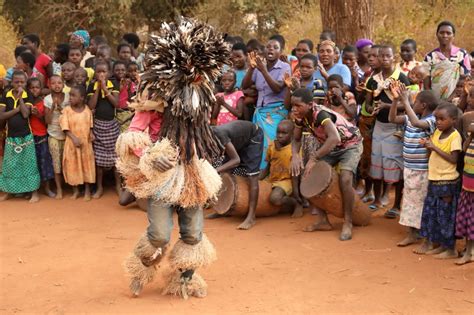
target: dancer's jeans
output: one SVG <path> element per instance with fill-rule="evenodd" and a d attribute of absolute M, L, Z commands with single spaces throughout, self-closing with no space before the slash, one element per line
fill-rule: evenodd
<path fill-rule="evenodd" d="M 147 213 L 149 224 L 147 231 L 147 235 L 151 243 L 156 247 L 163 247 L 170 241 L 170 237 L 173 227 L 173 212 L 176 211 L 178 215 L 179 232 L 181 240 L 186 243 L 192 245 L 199 243 L 202 239 L 203 219 L 203 211 L 202 207 L 188 208 L 185 209 L 177 206 L 168 205 L 160 201 L 149 199 Z"/>

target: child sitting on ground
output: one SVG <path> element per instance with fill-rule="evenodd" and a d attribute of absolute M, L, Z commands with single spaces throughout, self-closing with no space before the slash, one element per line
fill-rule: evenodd
<path fill-rule="evenodd" d="M 292 149 L 291 144 L 294 128 L 294 124 L 289 120 L 284 120 L 277 126 L 277 138 L 268 147 L 266 159 L 268 163 L 267 166 L 260 175 L 260 180 L 265 179 L 268 175 L 268 180 L 272 185 L 272 191 L 270 195 L 270 202 L 277 206 L 281 206 L 282 210 L 286 211 L 293 211 L 292 217 L 301 217 L 303 214 L 303 208 L 298 200 L 300 200 L 300 196 L 293 196 L 293 184 L 297 185 L 298 181 L 293 182 L 290 172 Z"/>
<path fill-rule="evenodd" d="M 404 183 L 402 205 L 399 224 L 408 227 L 406 238 L 399 242 L 397 246 L 407 246 L 416 242 L 418 238 L 418 232 L 420 228 L 424 201 L 427 193 L 428 185 L 428 160 L 429 156 L 428 151 L 420 142 L 421 139 L 429 138 L 436 128 L 433 113 L 438 104 L 438 100 L 432 91 L 423 91 L 418 94 L 412 109 L 409 100 L 409 92 L 405 86 L 401 85 L 397 97 L 392 104 L 389 114 L 389 122 L 405 125 L 403 148 L 404 169 L 403 173 Z M 407 115 L 397 115 L 397 106 L 400 101 L 403 104 Z"/>
<path fill-rule="evenodd" d="M 12 89 L 5 94 L 0 100 L 0 123 L 6 120 L 7 131 L 7 135 L 4 153 L 4 158 L 0 175 L 0 191 L 7 193 L 0 197 L 0 201 L 6 200 L 13 194 L 32 193 L 30 202 L 37 202 L 39 198 L 37 190 L 40 188 L 40 175 L 38 170 L 35 151 L 34 138 L 31 132 L 28 119 L 32 105 L 30 97 L 25 90 L 27 79 L 26 74 L 22 71 L 14 71 L 11 83 Z"/>
<path fill-rule="evenodd" d="M 433 254 L 435 258 L 454 258 L 458 257 L 455 247 L 455 224 L 456 210 L 458 201 L 460 181 L 458 172 L 456 168 L 459 156 L 462 149 L 462 141 L 461 136 L 455 128 L 456 121 L 458 118 L 458 108 L 452 104 L 448 103 L 438 106 L 434 113 L 436 120 L 436 124 L 437 128 L 429 140 L 421 141 L 431 153 L 429 158 L 428 171 L 428 176 L 429 182 L 427 196 L 424 202 L 420 234 L 428 240 L 416 252 L 420 254 Z M 439 244 L 439 247 L 433 248 L 434 244 Z"/>
<path fill-rule="evenodd" d="M 41 180 L 44 184 L 45 194 L 54 199 L 55 195 L 51 190 L 50 182 L 54 177 L 54 173 L 53 164 L 48 144 L 48 137 L 47 128 L 45 120 L 45 109 L 43 99 L 41 96 L 42 90 L 41 81 L 37 78 L 29 78 L 27 86 L 32 100 L 32 104 L 30 120 L 30 126 L 34 139 L 37 162 Z"/>
<path fill-rule="evenodd" d="M 92 130 L 93 119 L 91 110 L 85 105 L 86 91 L 83 86 L 74 86 L 70 92 L 70 105 L 64 109 L 60 118 L 60 125 L 63 131 L 67 135 L 64 147 L 63 162 L 63 171 L 65 182 L 73 187 L 73 194 L 71 199 L 77 199 L 79 196 L 79 185 L 85 185 L 84 196 L 84 200 L 88 202 L 91 198 L 90 184 L 95 183 L 95 166 L 94 155 L 92 145 L 94 138 Z"/>
<path fill-rule="evenodd" d="M 243 110 L 243 104 L 244 92 L 235 89 L 236 78 L 236 74 L 233 70 L 229 70 L 225 73 L 224 73 L 221 79 L 222 88 L 224 89 L 224 92 L 216 94 L 216 103 L 213 109 L 212 120 L 216 121 L 216 125 L 222 125 L 241 118 Z"/>

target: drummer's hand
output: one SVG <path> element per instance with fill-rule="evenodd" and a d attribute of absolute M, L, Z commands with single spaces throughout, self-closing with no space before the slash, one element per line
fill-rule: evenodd
<path fill-rule="evenodd" d="M 161 156 L 154 161 L 154 168 L 158 170 L 160 172 L 164 172 L 169 170 L 175 166 L 176 162 L 176 160 L 171 160 L 163 156 Z"/>
<path fill-rule="evenodd" d="M 303 161 L 300 155 L 298 154 L 299 155 L 294 155 L 291 160 L 291 165 L 290 169 L 291 173 L 291 176 L 298 176 L 301 174 L 301 170 L 304 168 Z"/>
<path fill-rule="evenodd" d="M 304 178 L 308 175 L 310 171 L 314 166 L 316 162 L 314 160 L 310 159 L 307 164 L 306 163 L 305 170 L 303 175 L 303 179 Z"/>

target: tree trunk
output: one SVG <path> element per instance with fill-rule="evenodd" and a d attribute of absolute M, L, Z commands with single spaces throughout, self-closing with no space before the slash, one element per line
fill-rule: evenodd
<path fill-rule="evenodd" d="M 354 44 L 357 39 L 364 38 L 371 38 L 373 33 L 373 26 L 374 0 L 320 0 L 320 6 L 323 28 L 323 30 L 330 30 L 336 32 L 336 43 L 339 47 L 343 47 L 348 44 Z"/>

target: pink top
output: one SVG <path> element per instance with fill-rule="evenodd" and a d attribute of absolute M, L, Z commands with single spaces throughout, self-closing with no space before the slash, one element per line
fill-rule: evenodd
<path fill-rule="evenodd" d="M 124 108 L 128 108 L 128 106 L 127 102 L 128 102 L 130 97 L 136 92 L 136 87 L 135 83 L 131 82 L 128 84 L 124 84 L 120 90 L 119 95 L 119 108 L 124 109 Z"/>
<path fill-rule="evenodd" d="M 47 86 L 49 79 L 47 72 L 47 70 L 48 66 L 52 59 L 47 55 L 45 53 L 41 53 L 36 59 L 35 65 L 34 67 L 38 72 L 42 74 L 45 80 L 45 86 Z"/>
<path fill-rule="evenodd" d="M 244 95 L 242 91 L 238 90 L 230 94 L 219 93 L 215 95 L 218 96 L 223 96 L 226 103 L 230 106 L 234 108 L 236 108 L 239 100 L 244 97 Z M 221 125 L 237 120 L 237 117 L 235 116 L 225 108 L 221 107 L 220 111 L 217 118 L 217 125 Z"/>
<path fill-rule="evenodd" d="M 132 119 L 128 131 L 140 131 L 142 132 L 148 129 L 148 132 L 152 141 L 155 142 L 158 140 L 160 130 L 163 117 L 163 114 L 155 111 L 137 111 Z"/>

